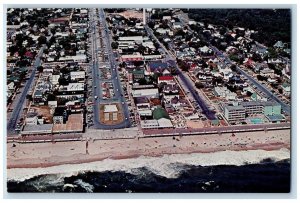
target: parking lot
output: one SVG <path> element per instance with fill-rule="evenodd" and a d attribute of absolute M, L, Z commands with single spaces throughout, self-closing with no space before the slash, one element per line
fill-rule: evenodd
<path fill-rule="evenodd" d="M 102 82 L 101 84 L 102 94 L 102 98 L 103 100 L 110 99 L 115 96 L 113 84 L 112 82 Z"/>
<path fill-rule="evenodd" d="M 100 65 L 99 69 L 100 73 L 100 76 L 98 75 L 99 76 L 101 80 L 108 80 L 112 79 L 111 70 L 108 65 Z"/>

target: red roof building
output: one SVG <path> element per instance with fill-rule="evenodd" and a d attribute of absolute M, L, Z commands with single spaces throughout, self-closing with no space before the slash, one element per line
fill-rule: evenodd
<path fill-rule="evenodd" d="M 160 83 L 164 82 L 168 84 L 175 84 L 175 82 L 173 76 L 162 76 L 158 77 L 158 84 L 160 84 Z"/>
<path fill-rule="evenodd" d="M 32 59 L 34 57 L 32 52 L 28 51 L 25 53 L 25 55 L 27 58 L 31 58 Z"/>
<path fill-rule="evenodd" d="M 141 61 L 145 58 L 139 53 L 135 53 L 131 55 L 123 55 L 120 57 L 120 61 L 122 62 L 131 61 Z"/>
<path fill-rule="evenodd" d="M 193 72 L 194 70 L 198 68 L 197 64 L 194 63 L 190 65 L 189 72 Z"/>
<path fill-rule="evenodd" d="M 244 65 L 248 67 L 254 67 L 254 61 L 251 59 L 247 58 L 244 62 Z"/>

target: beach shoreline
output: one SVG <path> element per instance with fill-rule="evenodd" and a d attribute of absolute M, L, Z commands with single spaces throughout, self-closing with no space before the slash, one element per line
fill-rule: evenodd
<path fill-rule="evenodd" d="M 266 151 L 261 149 L 245 151 L 220 151 L 208 153 L 175 154 L 165 154 L 161 156 L 143 156 L 128 158 L 122 157 L 122 159 L 110 159 L 110 158 L 99 161 L 88 162 L 57 165 L 47 167 L 31 168 L 14 168 L 8 169 L 7 178 L 8 181 L 23 181 L 42 175 L 54 175 L 58 179 L 66 177 L 75 176 L 81 173 L 92 172 L 99 172 L 110 171 L 114 172 L 119 171 L 123 171 L 128 173 L 135 174 L 139 169 L 146 168 L 156 174 L 168 178 L 177 178 L 185 167 L 181 168 L 180 166 L 207 166 L 230 165 L 239 166 L 244 165 L 265 163 L 263 161 L 272 162 L 276 162 L 290 159 L 290 150 L 285 148 L 280 149 Z"/>
<path fill-rule="evenodd" d="M 137 159 L 144 156 L 149 157 L 161 157 L 165 155 L 196 154 L 210 154 L 218 152 L 231 151 L 240 151 L 244 152 L 258 150 L 263 150 L 267 153 L 273 151 L 284 149 L 290 150 L 290 130 L 282 130 L 278 131 L 258 132 L 236 133 L 235 134 L 229 133 L 220 135 L 216 134 L 211 135 L 191 136 L 182 136 L 137 139 L 117 140 L 98 140 L 89 142 L 86 148 L 86 141 L 78 141 L 50 143 L 28 143 L 24 144 L 14 143 L 7 144 L 7 164 L 8 174 L 11 169 L 29 169 L 44 168 L 63 165 L 81 164 L 97 162 L 109 159 L 114 160 Z"/>
<path fill-rule="evenodd" d="M 223 151 L 228 151 L 226 150 L 217 150 L 209 149 L 207 150 L 193 150 L 181 152 L 176 152 L 168 153 L 170 152 L 158 153 L 152 152 L 142 153 L 130 153 L 127 155 L 111 155 L 103 154 L 101 157 L 101 154 L 91 156 L 87 155 L 88 156 L 82 155 L 84 156 L 78 155 L 81 157 L 76 157 L 76 159 L 73 159 L 61 161 L 57 160 L 54 162 L 47 162 L 47 159 L 41 160 L 43 159 L 35 159 L 33 162 L 35 163 L 16 163 L 19 161 L 27 161 L 23 159 L 22 159 L 12 163 L 7 164 L 7 169 L 16 168 L 39 168 L 55 166 L 69 164 L 75 164 L 88 163 L 105 160 L 106 159 L 116 160 L 137 158 L 141 156 L 158 157 L 160 157 L 164 155 L 179 154 L 183 154 L 204 153 L 211 153 Z M 231 148 L 230 151 L 241 151 L 260 150 L 271 151 L 283 149 L 287 149 L 290 150 L 289 145 L 281 143 L 280 144 L 276 144 L 272 145 L 269 144 L 265 145 L 256 145 L 255 147 L 247 148 L 248 147 L 242 148 L 243 149 L 237 147 L 235 148 Z M 45 163 L 41 162 L 39 161 L 46 161 Z M 68 158 L 73 158 L 71 157 L 65 157 Z"/>

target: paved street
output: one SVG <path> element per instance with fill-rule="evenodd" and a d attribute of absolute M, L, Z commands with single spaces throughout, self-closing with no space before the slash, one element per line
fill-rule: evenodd
<path fill-rule="evenodd" d="M 237 65 L 237 70 L 243 75 L 253 84 L 260 90 L 263 92 L 269 97 L 280 104 L 282 106 L 282 110 L 289 115 L 290 115 L 290 109 L 291 111 L 290 105 L 288 105 L 283 102 L 275 95 L 268 89 L 263 85 L 261 84 L 251 76 L 243 70 L 238 66 Z M 223 56 L 225 55 L 215 47 L 211 45 L 210 46 L 213 50 L 218 56 L 218 57 L 223 58 L 228 63 L 232 65 L 233 63 L 227 56 Z"/>
<path fill-rule="evenodd" d="M 22 112 L 25 100 L 29 90 L 33 83 L 35 74 L 37 69 L 37 67 L 41 65 L 41 61 L 40 58 L 42 55 L 46 45 L 43 45 L 38 53 L 33 66 L 32 72 L 29 79 L 26 82 L 22 92 L 20 96 L 16 98 L 15 105 L 12 112 L 7 124 L 7 136 L 15 134 L 15 128 L 18 121 Z"/>
<path fill-rule="evenodd" d="M 113 55 L 113 51 L 111 47 L 110 39 L 103 9 L 99 9 L 100 11 L 99 19 L 104 28 L 100 30 L 100 35 L 96 26 L 96 13 L 92 11 L 92 16 L 91 21 L 93 21 L 92 26 L 91 35 L 92 33 L 92 57 L 93 61 L 92 65 L 93 85 L 94 109 L 94 128 L 103 129 L 110 129 L 125 128 L 130 127 L 129 113 L 126 101 L 123 95 L 123 89 L 121 86 L 117 69 L 117 64 L 115 59 Z M 122 107 L 123 112 L 125 118 L 123 122 L 115 125 L 106 125 L 100 122 L 100 111 L 99 106 L 104 103 L 119 103 Z M 114 96 L 108 99 L 103 99 L 102 94 L 101 82 L 112 82 L 114 91 Z M 105 65 L 107 64 L 111 71 L 111 79 L 100 80 L 100 76 L 99 67 Z M 101 50 L 108 55 L 108 63 L 99 62 L 98 57 L 98 51 Z M 102 36 L 103 38 L 101 48 L 99 41 Z"/>
<path fill-rule="evenodd" d="M 238 72 L 245 76 L 249 81 L 251 83 L 256 86 L 259 90 L 263 92 L 269 97 L 280 104 L 282 106 L 282 110 L 287 114 L 290 115 L 291 107 L 282 101 L 268 89 L 263 85 L 259 83 L 256 79 L 252 78 L 252 76 L 247 73 L 238 66 L 237 67 Z M 210 44 L 210 48 L 215 52 L 218 57 L 223 59 L 228 63 L 231 65 L 234 63 L 229 59 L 229 57 L 224 55 L 223 52 L 222 52 L 215 47 L 211 45 L 208 40 L 209 45 Z M 182 24 L 183 23 L 188 29 L 189 34 L 193 33 L 193 29 L 192 31 L 187 23 L 188 21 L 187 16 L 179 15 L 179 18 Z M 289 59 L 281 57 L 284 61 L 289 62 L 290 62 Z M 258 43 L 255 43 L 259 46 L 263 48 L 265 48 L 264 46 Z"/>
<path fill-rule="evenodd" d="M 166 60 L 172 63 L 176 68 L 178 72 L 178 74 L 180 78 L 183 82 L 185 86 L 189 89 L 189 91 L 192 95 L 199 106 L 202 110 L 203 114 L 205 114 L 208 119 L 212 120 L 216 119 L 215 114 L 215 113 L 208 108 L 208 106 L 203 99 L 202 99 L 194 88 L 193 85 L 190 80 L 188 80 L 178 66 L 176 62 L 176 57 L 171 54 L 166 48 L 156 37 L 151 29 L 146 25 L 145 28 L 149 35 L 151 35 L 159 44 L 163 50 L 166 57 Z"/>

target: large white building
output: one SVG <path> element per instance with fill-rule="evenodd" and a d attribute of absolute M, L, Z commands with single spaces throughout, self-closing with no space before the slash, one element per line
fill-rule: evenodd
<path fill-rule="evenodd" d="M 118 41 L 133 41 L 137 43 L 142 43 L 144 38 L 142 37 L 144 36 L 127 36 L 125 37 L 119 37 Z"/>
<path fill-rule="evenodd" d="M 112 105 L 105 105 L 104 108 L 104 113 L 111 113 L 119 111 L 118 110 L 117 106 L 114 104 L 110 104 Z"/>
<path fill-rule="evenodd" d="M 67 91 L 83 91 L 84 89 L 84 83 L 69 83 L 69 85 L 67 87 Z"/>
<path fill-rule="evenodd" d="M 157 32 L 161 34 L 166 34 L 170 32 L 170 29 L 158 28 L 157 27 L 156 32 Z"/>
<path fill-rule="evenodd" d="M 235 92 L 231 92 L 231 91 L 226 88 L 228 87 L 215 87 L 214 89 L 214 93 L 216 96 L 225 98 L 227 100 L 235 100 L 237 96 L 237 95 Z"/>
<path fill-rule="evenodd" d="M 163 118 L 161 118 L 157 120 L 153 119 L 154 120 L 141 120 L 141 126 L 143 129 L 147 129 L 164 128 L 172 128 L 174 127 L 172 123 L 169 119 Z"/>
<path fill-rule="evenodd" d="M 234 106 L 226 105 L 224 107 L 224 116 L 229 123 L 232 123 L 241 122 L 245 121 L 246 113 L 246 112 L 244 107 L 239 105 L 238 106 Z"/>
<path fill-rule="evenodd" d="M 78 63 L 82 62 L 80 63 L 86 62 L 86 55 L 78 55 L 74 56 L 70 56 L 60 57 L 59 60 L 60 62 L 65 61 L 80 62 Z"/>
<path fill-rule="evenodd" d="M 133 89 L 132 94 L 134 98 L 137 97 L 141 97 L 154 98 L 158 98 L 159 94 L 158 89 L 156 88 L 154 89 L 140 89 L 134 90 Z"/>
<path fill-rule="evenodd" d="M 70 72 L 71 81 L 72 80 L 84 79 L 85 77 L 85 71 L 74 71 Z"/>

